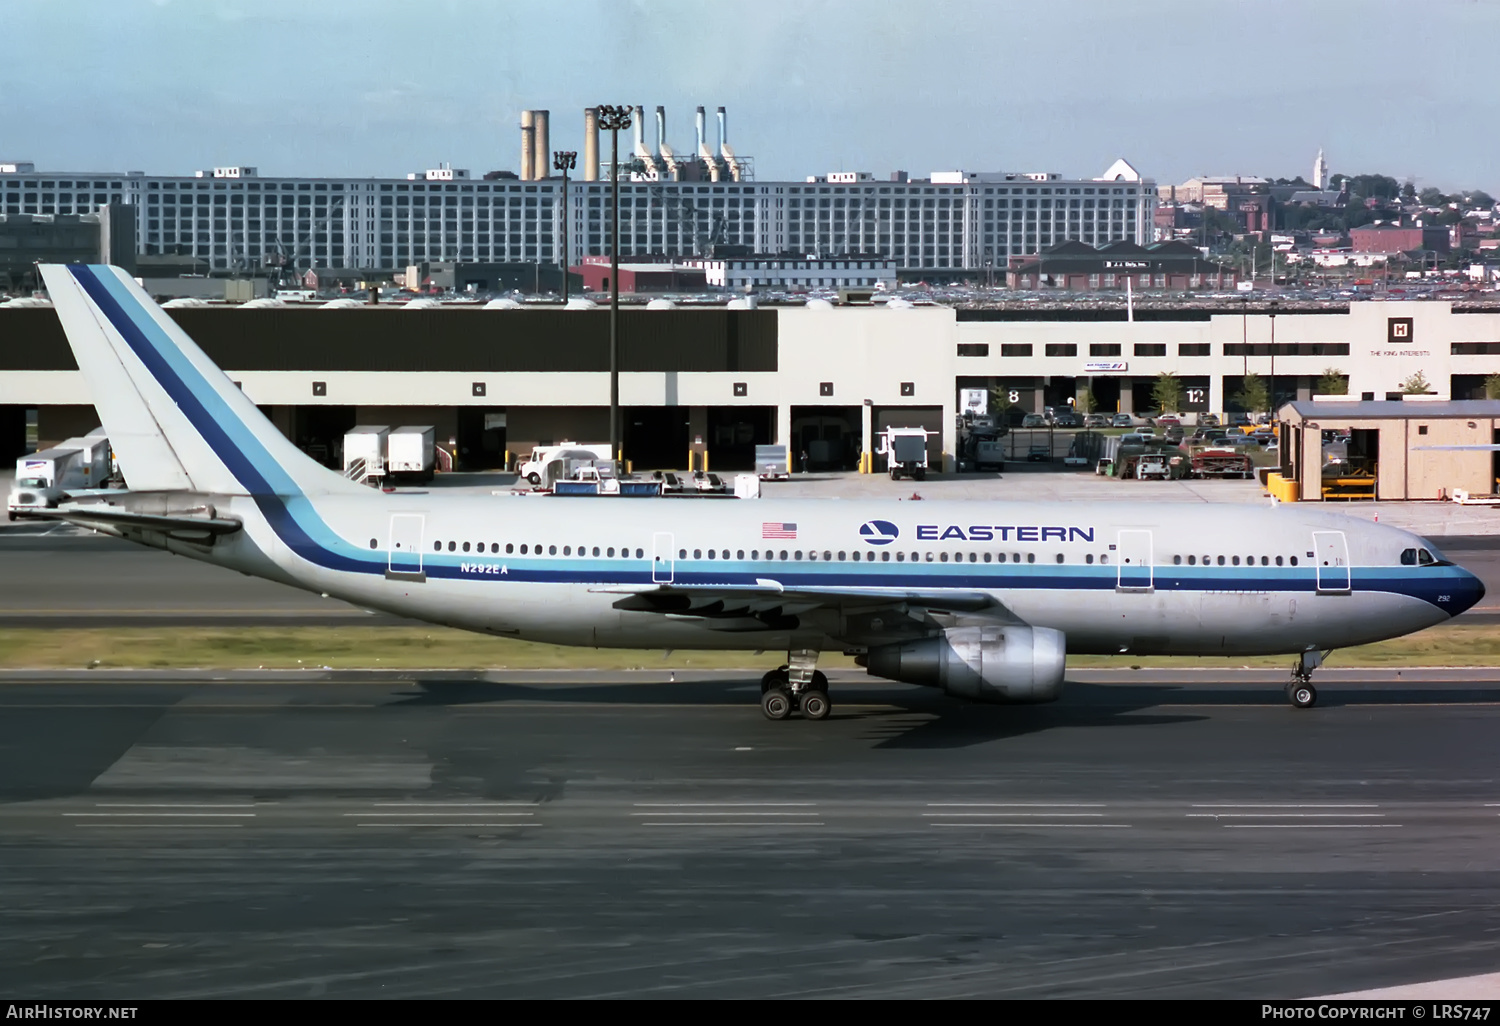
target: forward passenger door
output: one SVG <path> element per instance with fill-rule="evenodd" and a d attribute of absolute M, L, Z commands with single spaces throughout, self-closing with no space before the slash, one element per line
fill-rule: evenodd
<path fill-rule="evenodd" d="M 1314 548 L 1316 555 L 1316 587 L 1319 594 L 1350 593 L 1351 585 L 1347 536 L 1341 531 L 1322 532 L 1313 532 Z"/>
<path fill-rule="evenodd" d="M 422 548 L 425 523 L 425 514 L 396 513 L 391 516 L 389 529 L 387 578 L 421 582 L 425 580 Z"/>

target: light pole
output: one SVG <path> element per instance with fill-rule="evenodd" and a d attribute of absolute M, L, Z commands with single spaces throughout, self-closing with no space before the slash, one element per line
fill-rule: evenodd
<path fill-rule="evenodd" d="M 610 243 L 611 254 L 609 339 L 610 367 L 610 443 L 612 460 L 618 460 L 621 455 L 619 408 L 618 326 L 619 287 L 619 186 L 618 131 L 630 128 L 632 111 L 629 106 L 602 105 L 598 108 L 599 126 L 611 133 L 611 205 L 612 209 Z"/>
<path fill-rule="evenodd" d="M 562 172 L 563 179 L 562 196 L 562 232 L 561 265 L 563 274 L 562 291 L 562 299 L 564 306 L 568 302 L 569 286 L 569 226 L 568 211 L 569 189 L 569 171 L 576 167 L 577 153 L 573 151 L 553 151 L 553 168 Z"/>
<path fill-rule="evenodd" d="M 1275 320 L 1277 312 L 1277 305 L 1274 300 L 1270 305 L 1269 313 L 1270 323 L 1270 385 L 1269 389 L 1270 399 L 1269 403 L 1271 415 L 1273 418 L 1276 406 L 1275 377 Z"/>

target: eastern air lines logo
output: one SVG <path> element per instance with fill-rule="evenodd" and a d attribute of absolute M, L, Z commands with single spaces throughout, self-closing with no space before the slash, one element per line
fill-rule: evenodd
<path fill-rule="evenodd" d="M 888 545 L 896 540 L 899 536 L 899 530 L 896 525 L 888 521 L 880 520 L 873 520 L 862 525 L 859 530 L 860 535 L 870 544 L 880 546 Z"/>

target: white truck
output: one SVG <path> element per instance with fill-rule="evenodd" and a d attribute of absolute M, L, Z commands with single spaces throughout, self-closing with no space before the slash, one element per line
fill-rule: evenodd
<path fill-rule="evenodd" d="M 904 475 L 919 481 L 924 480 L 928 466 L 927 447 L 928 430 L 920 427 L 890 427 L 881 432 L 881 443 L 876 453 L 886 456 L 889 474 L 892 480 L 898 480 Z"/>
<path fill-rule="evenodd" d="M 345 433 L 343 441 L 343 472 L 345 477 L 361 483 L 384 476 L 386 467 L 387 443 L 391 430 L 387 425 L 357 425 Z"/>
<path fill-rule="evenodd" d="M 112 475 L 112 452 L 109 440 L 101 427 L 85 436 L 70 438 L 60 444 L 59 448 L 76 450 L 78 455 L 73 465 L 73 483 L 69 488 L 93 489 L 104 488 Z"/>
<path fill-rule="evenodd" d="M 609 443 L 585 444 L 566 441 L 554 445 L 534 447 L 530 457 L 518 467 L 518 476 L 534 486 L 541 486 L 548 464 L 556 460 L 610 461 L 611 456 Z"/>
<path fill-rule="evenodd" d="M 426 483 L 432 479 L 435 469 L 435 430 L 433 426 L 403 426 L 391 431 L 387 439 L 386 470 L 392 480 L 412 480 Z"/>
<path fill-rule="evenodd" d="M 783 445 L 755 445 L 755 466 L 757 475 L 760 480 L 789 480 L 789 464 L 787 447 Z"/>
<path fill-rule="evenodd" d="M 29 511 L 54 508 L 66 498 L 68 489 L 88 487 L 80 468 L 85 463 L 84 454 L 79 448 L 60 445 L 17 459 L 16 474 L 7 502 L 7 514 L 10 521 L 26 516 Z"/>

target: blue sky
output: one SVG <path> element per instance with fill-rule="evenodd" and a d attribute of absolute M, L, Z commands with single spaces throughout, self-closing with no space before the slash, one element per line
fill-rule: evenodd
<path fill-rule="evenodd" d="M 32 160 L 39 168 L 184 173 L 218 164 L 254 164 L 265 174 L 395 175 L 447 160 L 477 173 L 518 164 L 520 109 L 551 109 L 553 148 L 581 148 L 581 108 L 609 102 L 667 106 L 670 141 L 681 151 L 692 146 L 694 106 L 727 106 L 732 143 L 765 180 L 841 170 L 1051 170 L 1092 177 L 1121 155 L 1161 182 L 1202 174 L 1307 175 L 1320 145 L 1336 172 L 1381 172 L 1448 189 L 1478 186 L 1500 195 L 1500 93 L 1494 73 L 1500 48 L 1500 0 L 906 0 L 552 0 L 519 4 L 494 0 L 0 0 L 0 160 Z"/>

